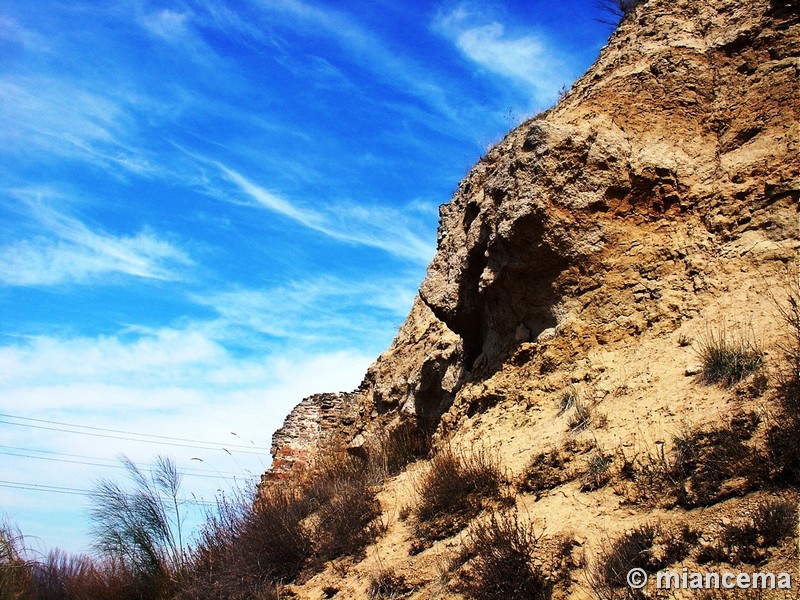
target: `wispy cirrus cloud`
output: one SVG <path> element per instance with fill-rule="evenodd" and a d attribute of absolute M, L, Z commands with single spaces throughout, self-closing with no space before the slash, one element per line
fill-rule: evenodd
<path fill-rule="evenodd" d="M 562 53 L 543 36 L 530 33 L 515 35 L 507 33 L 505 25 L 480 11 L 463 4 L 448 12 L 438 15 L 434 22 L 434 28 L 450 39 L 465 56 L 482 69 L 504 77 L 529 90 L 535 102 L 540 108 L 550 103 L 557 97 L 558 90 L 566 81 L 571 81 L 574 76 Z"/>
<path fill-rule="evenodd" d="M 335 240 L 379 249 L 395 256 L 425 264 L 429 262 L 435 252 L 432 243 L 426 241 L 414 228 L 415 224 L 410 216 L 394 208 L 373 206 L 362 203 L 346 203 L 327 200 L 321 204 L 322 208 L 314 210 L 291 201 L 266 189 L 234 170 L 220 163 L 215 163 L 225 180 L 233 184 L 244 197 L 260 207 L 283 216 Z"/>
<path fill-rule="evenodd" d="M 91 90 L 92 82 L 73 81 L 45 76 L 16 77 L 12 75 L 0 78 L 0 140 L 5 146 L 5 152 L 13 151 L 19 156 L 26 155 L 37 161 L 64 158 L 78 160 L 99 168 L 115 177 L 125 174 L 149 177 L 163 172 L 148 151 L 136 145 L 137 131 L 136 116 L 124 99 L 116 98 L 110 93 L 96 93 Z"/>
<path fill-rule="evenodd" d="M 48 45 L 45 37 L 38 34 L 24 27 L 15 19 L 7 15 L 0 15 L 0 39 L 13 44 L 17 44 L 24 47 L 38 51 L 44 51 L 48 50 Z"/>
<path fill-rule="evenodd" d="M 461 110 L 448 98 L 453 91 L 447 89 L 429 68 L 386 44 L 380 36 L 366 28 L 346 13 L 297 0 L 260 0 L 259 5 L 267 14 L 278 14 L 289 17 L 281 22 L 282 26 L 299 29 L 308 34 L 321 35 L 333 40 L 343 48 L 352 61 L 371 72 L 376 79 L 392 86 L 403 95 L 410 95 L 423 103 L 427 110 L 450 121 L 451 125 L 464 126 L 465 122 Z"/>
<path fill-rule="evenodd" d="M 193 301 L 212 309 L 218 316 L 214 322 L 208 323 L 209 334 L 216 339 L 232 339 L 236 337 L 231 331 L 237 330 L 291 340 L 293 344 L 311 347 L 322 344 L 326 346 L 361 347 L 366 340 L 375 347 L 375 352 L 379 352 L 389 341 L 385 322 L 401 323 L 410 308 L 418 285 L 416 280 L 400 276 L 363 281 L 326 276 L 305 278 L 272 287 L 256 288 L 234 288 L 222 291 L 195 295 Z M 376 335 L 380 331 L 388 337 L 384 340 L 376 339 Z"/>
<path fill-rule="evenodd" d="M 119 276 L 158 280 L 176 280 L 184 278 L 186 270 L 194 264 L 188 254 L 147 227 L 130 235 L 115 235 L 87 225 L 77 218 L 60 212 L 39 201 L 31 200 L 28 194 L 17 192 L 16 196 L 31 209 L 32 235 L 0 246 L 0 283 L 15 286 L 42 286 L 69 283 L 104 282 L 108 276 Z"/>
<path fill-rule="evenodd" d="M 142 21 L 145 28 L 153 34 L 168 41 L 185 40 L 189 34 L 188 23 L 189 15 L 185 12 L 181 12 L 168 9 L 163 9 L 154 13 L 146 15 Z"/>

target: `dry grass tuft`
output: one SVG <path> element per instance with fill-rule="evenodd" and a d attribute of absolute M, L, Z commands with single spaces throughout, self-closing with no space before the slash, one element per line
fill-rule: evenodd
<path fill-rule="evenodd" d="M 480 512 L 485 499 L 500 498 L 502 485 L 505 481 L 497 460 L 485 450 L 480 450 L 469 453 L 457 452 L 450 448 L 446 448 L 435 455 L 426 471 L 417 485 L 417 495 L 420 501 L 414 509 L 417 536 L 422 544 L 449 537 L 463 529 L 469 521 Z M 424 545 L 416 549 L 423 549 Z"/>
<path fill-rule="evenodd" d="M 729 336 L 724 326 L 715 330 L 709 330 L 703 337 L 698 340 L 699 346 L 697 354 L 702 366 L 701 381 L 708 384 L 719 384 L 730 387 L 738 383 L 751 374 L 759 370 L 763 365 L 763 351 L 752 341 L 745 336 L 738 337 Z"/>

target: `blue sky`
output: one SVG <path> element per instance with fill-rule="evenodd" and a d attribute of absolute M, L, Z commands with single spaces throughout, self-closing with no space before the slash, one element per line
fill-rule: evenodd
<path fill-rule="evenodd" d="M 435 2 L 268 0 L 202 0 L 0 1 L 0 466 L 0 517 L 20 527 L 35 549 L 89 550 L 88 490 L 97 479 L 121 477 L 113 457 L 122 452 L 146 466 L 158 452 L 174 457 L 186 472 L 185 497 L 208 501 L 266 469 L 271 435 L 294 405 L 308 393 L 355 389 L 370 362 L 387 347 L 405 316 L 435 248 L 437 214 L 469 167 L 513 125 L 549 106 L 592 63 L 611 31 L 594 0 L 506 2 Z"/>

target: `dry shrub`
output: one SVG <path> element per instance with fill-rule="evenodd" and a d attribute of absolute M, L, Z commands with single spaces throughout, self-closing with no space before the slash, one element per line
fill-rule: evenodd
<path fill-rule="evenodd" d="M 793 418 L 787 414 L 768 427 L 765 436 L 766 441 L 764 449 L 765 455 L 761 463 L 765 477 L 775 483 L 794 486 L 800 484 L 800 437 L 798 433 L 800 429 L 800 418 Z"/>
<path fill-rule="evenodd" d="M 699 563 L 726 562 L 735 565 L 742 563 L 757 565 L 762 563 L 769 558 L 769 548 L 779 546 L 783 540 L 793 535 L 797 525 L 797 507 L 795 502 L 785 499 L 761 499 L 752 510 L 752 516 L 748 519 L 726 525 L 714 543 L 703 548 L 697 558 Z"/>
<path fill-rule="evenodd" d="M 700 339 L 697 354 L 702 366 L 701 381 L 708 384 L 721 384 L 727 387 L 733 386 L 763 366 L 763 351 L 753 342 L 745 336 L 737 337 L 728 335 L 724 325 L 715 331 L 710 330 Z"/>
<path fill-rule="evenodd" d="M 568 466 L 572 458 L 559 450 L 555 449 L 549 452 L 540 453 L 534 456 L 528 465 L 518 486 L 520 491 L 533 493 L 538 495 L 545 491 L 553 489 L 575 478 L 575 473 Z"/>
<path fill-rule="evenodd" d="M 195 600 L 216 599 L 277 598 L 276 584 L 294 580 L 305 570 L 319 567 L 323 563 L 343 555 L 357 556 L 382 531 L 375 521 L 380 514 L 380 507 L 375 497 L 385 472 L 373 462 L 326 447 L 306 472 L 303 481 L 275 481 L 261 489 L 255 502 L 251 493 L 242 493 L 221 500 L 215 513 L 209 515 L 199 541 L 190 558 L 188 572 L 181 584 L 180 598 Z"/>
<path fill-rule="evenodd" d="M 761 537 L 763 545 L 770 547 L 776 546 L 787 537 L 793 536 L 797 526 L 797 503 L 790 500 L 777 498 L 766 500 L 759 503 L 753 515 L 753 525 Z"/>
<path fill-rule="evenodd" d="M 416 532 L 421 541 L 428 542 L 446 538 L 460 531 L 481 509 L 485 498 L 499 498 L 504 477 L 496 459 L 483 450 L 476 451 L 469 454 L 455 452 L 450 448 L 446 448 L 435 455 L 431 461 L 428 469 L 417 484 L 417 494 L 419 501 L 414 511 L 417 521 Z"/>
<path fill-rule="evenodd" d="M 583 476 L 581 486 L 581 491 L 586 492 L 598 490 L 606 485 L 611 480 L 612 476 L 613 457 L 598 450 L 586 461 L 586 471 Z"/>
<path fill-rule="evenodd" d="M 0 600 L 26 600 L 32 597 L 32 586 L 33 582 L 32 571 L 32 564 L 24 559 L 24 537 L 12 527 L 6 524 L 0 524 Z"/>
<path fill-rule="evenodd" d="M 393 570 L 382 568 L 377 575 L 371 577 L 368 589 L 368 594 L 369 598 L 380 599 L 395 599 L 403 597 L 413 590 L 413 587 L 408 584 L 403 576 L 396 574 Z"/>
<path fill-rule="evenodd" d="M 568 425 L 570 433 L 578 433 L 588 428 L 592 420 L 592 406 L 580 398 L 577 398 L 572 407 L 572 412 L 568 420 Z"/>
<path fill-rule="evenodd" d="M 590 586 L 597 597 L 609 600 L 619 598 L 645 598 L 643 592 L 631 589 L 628 585 L 626 577 L 630 570 L 636 568 L 642 569 L 648 573 L 654 573 L 665 566 L 656 556 L 653 548 L 660 530 L 655 524 L 644 524 L 607 543 L 601 550 L 587 573 Z"/>
<path fill-rule="evenodd" d="M 313 471 L 307 494 L 312 508 L 316 515 L 315 526 L 316 531 L 315 552 L 317 559 L 324 562 L 343 555 L 356 555 L 381 532 L 381 527 L 374 520 L 382 514 L 375 496 L 383 473 L 367 460 L 343 453 L 338 455 L 330 454 L 324 464 L 319 464 Z"/>
<path fill-rule="evenodd" d="M 313 550 L 312 540 L 302 522 L 308 512 L 308 506 L 305 498 L 295 486 L 275 485 L 263 491 L 255 505 L 250 494 L 241 493 L 231 498 L 222 498 L 218 503 L 217 511 L 209 516 L 191 557 L 188 572 L 181 585 L 178 598 L 190 600 L 277 598 L 274 582 L 293 579 L 310 560 Z"/>
<path fill-rule="evenodd" d="M 579 401 L 578 392 L 574 386 L 571 386 L 560 395 L 558 403 L 558 415 L 560 416 L 564 414 L 574 406 Z"/>
<path fill-rule="evenodd" d="M 785 301 L 773 297 L 773 301 L 786 328 L 786 335 L 778 345 L 783 355 L 783 363 L 780 369 L 779 382 L 780 398 L 785 412 L 795 419 L 800 418 L 800 267 L 795 265 L 793 270 L 787 274 L 785 289 Z"/>
<path fill-rule="evenodd" d="M 701 533 L 693 529 L 688 524 L 684 524 L 671 530 L 661 530 L 658 542 L 658 550 L 657 555 L 665 567 L 666 566 L 681 561 L 689 556 L 692 550 L 698 543 Z"/>
<path fill-rule="evenodd" d="M 517 485 L 519 491 L 534 493 L 539 497 L 541 493 L 555 488 L 579 477 L 586 471 L 576 463 L 578 456 L 584 455 L 596 448 L 593 440 L 578 440 L 570 438 L 562 445 L 554 448 L 550 451 L 534 455 L 522 475 Z M 587 460 L 586 464 L 587 468 L 590 461 Z"/>
<path fill-rule="evenodd" d="M 631 569 L 638 568 L 652 574 L 688 557 L 692 549 L 698 542 L 699 534 L 685 525 L 671 529 L 665 529 L 658 525 L 650 523 L 641 525 L 606 543 L 587 571 L 587 576 L 590 586 L 596 597 L 607 600 L 622 598 L 636 599 L 648 597 L 644 591 L 631 589 L 627 582 L 627 574 Z"/>
<path fill-rule="evenodd" d="M 167 591 L 157 589 L 151 580 L 144 579 L 123 563 L 109 558 L 99 561 L 83 555 L 70 555 L 58 550 L 50 552 L 44 562 L 37 564 L 35 570 L 36 600 L 140 600 L 164 597 Z"/>
<path fill-rule="evenodd" d="M 662 443 L 655 451 L 630 458 L 622 454 L 621 476 L 633 483 L 635 493 L 629 500 L 634 502 L 657 501 L 669 506 L 679 505 L 688 508 L 707 506 L 749 491 L 761 476 L 758 456 L 747 443 L 760 421 L 754 413 L 743 413 L 734 416 L 728 424 L 707 428 L 690 428 L 673 436 L 673 451 L 669 454 Z"/>
<path fill-rule="evenodd" d="M 732 425 L 727 425 L 707 430 L 693 430 L 677 436 L 674 441 L 676 458 L 674 463 L 672 477 L 680 484 L 675 487 L 678 504 L 685 507 L 707 506 L 747 490 L 725 485 L 732 478 L 738 476 L 748 479 L 752 477 L 755 469 L 753 451 L 744 443 L 752 434 L 751 430 L 739 428 Z"/>
<path fill-rule="evenodd" d="M 490 600 L 498 598 L 524 598 L 532 600 L 548 600 L 552 595 L 554 582 L 541 566 L 534 563 L 534 556 L 539 548 L 540 536 L 536 534 L 532 525 L 520 523 L 516 515 L 498 515 L 493 512 L 489 519 L 476 523 L 470 533 L 463 553 L 470 558 L 468 569 L 461 581 L 459 588 L 467 597 L 477 600 Z"/>
<path fill-rule="evenodd" d="M 415 422 L 403 422 L 378 437 L 378 460 L 388 475 L 395 475 L 401 472 L 405 467 L 419 459 L 427 457 L 430 451 L 430 433 L 419 424 Z"/>
<path fill-rule="evenodd" d="M 313 552 L 313 539 L 302 523 L 308 512 L 307 500 L 302 491 L 290 485 L 273 487 L 260 496 L 258 508 L 243 507 L 243 518 L 237 539 L 231 541 L 234 551 L 240 553 L 238 562 L 253 563 L 249 569 L 251 580 L 259 583 L 266 579 L 274 581 L 289 580 L 297 576 Z"/>
<path fill-rule="evenodd" d="M 783 356 L 783 362 L 779 369 L 778 384 L 780 411 L 766 432 L 765 456 L 762 463 L 766 468 L 766 477 L 776 483 L 787 485 L 800 485 L 800 436 L 796 435 L 800 427 L 800 270 L 796 267 L 787 278 L 786 291 L 786 303 L 777 299 L 773 299 L 780 316 L 786 327 L 786 334 L 779 346 Z"/>

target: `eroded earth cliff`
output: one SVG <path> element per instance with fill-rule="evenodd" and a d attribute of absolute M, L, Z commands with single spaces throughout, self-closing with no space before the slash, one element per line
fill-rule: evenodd
<path fill-rule="evenodd" d="M 777 309 L 800 253 L 800 8 L 795 0 L 647 0 L 626 16 L 595 64 L 553 108 L 518 126 L 477 163 L 439 214 L 438 249 L 408 317 L 390 348 L 372 364 L 360 388 L 349 394 L 305 399 L 274 438 L 275 470 L 285 473 L 295 461 L 304 465 L 319 447 L 340 445 L 357 455 L 370 440 L 403 422 L 416 422 L 439 445 L 480 446 L 496 452 L 511 482 L 520 479 L 536 454 L 586 444 L 615 460 L 667 445 L 681 429 L 723 422 L 733 414 L 753 412 L 768 423 L 785 332 Z M 414 528 L 399 515 L 414 505 L 424 461 L 388 481 L 379 496 L 386 531 L 362 560 L 326 570 L 293 591 L 301 597 L 326 597 L 322 589 L 339 590 L 343 597 L 363 597 L 365 579 L 389 565 L 410 580 L 413 597 L 447 597 L 458 594 L 439 581 L 442 550 L 457 543 L 445 540 L 419 553 L 408 554 Z M 623 483 L 588 492 L 580 481 L 566 480 L 545 493 L 515 495 L 517 510 L 554 532 L 569 530 L 589 564 L 599 541 L 651 518 L 678 519 L 661 507 L 633 505 Z M 766 382 L 710 387 L 698 382 L 698 349 L 707 338 L 724 333 L 756 341 L 765 354 Z M 577 430 L 564 414 L 565 393 L 591 407 L 593 426 Z M 695 519 L 707 529 L 735 509 L 716 506 Z"/>

